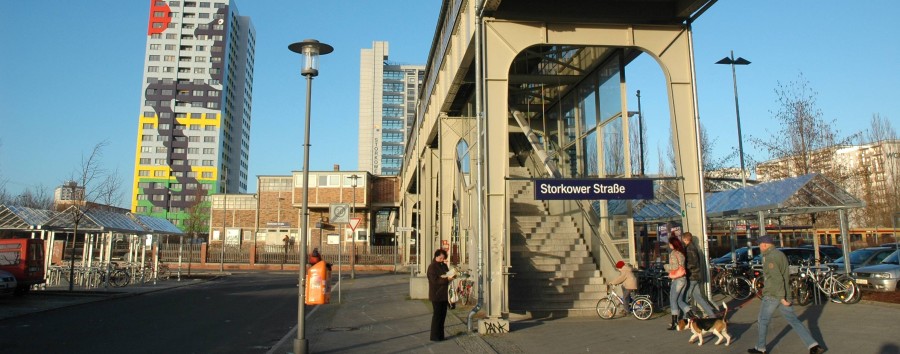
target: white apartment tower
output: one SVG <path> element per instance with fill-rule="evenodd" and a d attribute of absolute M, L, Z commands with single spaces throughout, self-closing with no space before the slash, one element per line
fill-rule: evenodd
<path fill-rule="evenodd" d="M 409 134 L 415 121 L 416 102 L 424 77 L 425 65 L 402 65 L 388 62 L 389 50 L 388 42 L 375 41 L 370 49 L 362 49 L 360 57 L 360 96 L 359 119 L 359 170 L 369 172 L 375 175 L 398 175 Z"/>
<path fill-rule="evenodd" d="M 138 122 L 135 167 L 131 211 L 166 218 L 181 226 L 188 208 L 208 200 L 211 193 L 244 193 L 247 187 L 255 39 L 255 30 L 249 17 L 240 16 L 233 0 L 195 1 L 151 0 Z"/>

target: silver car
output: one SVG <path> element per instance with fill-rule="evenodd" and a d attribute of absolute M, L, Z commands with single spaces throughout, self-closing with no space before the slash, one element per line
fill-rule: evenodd
<path fill-rule="evenodd" d="M 886 258 L 878 265 L 863 267 L 854 270 L 853 275 L 856 280 L 857 284 L 860 288 L 879 291 L 890 292 L 896 291 L 898 280 L 900 280 L 900 250 L 894 252 Z"/>

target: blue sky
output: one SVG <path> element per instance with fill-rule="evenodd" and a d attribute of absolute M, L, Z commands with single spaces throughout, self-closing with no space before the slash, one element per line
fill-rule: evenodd
<path fill-rule="evenodd" d="M 12 193 L 40 185 L 51 189 L 69 177 L 97 142 L 109 141 L 102 160 L 106 168 L 118 171 L 126 187 L 132 182 L 149 1 L 94 0 L 66 6 L 23 1 L 4 2 L 4 12 L 12 15 L 0 22 L 4 52 L 0 57 L 0 176 Z M 759 160 L 767 157 L 746 140 L 751 136 L 764 138 L 777 129 L 771 112 L 777 110 L 776 84 L 797 80 L 801 72 L 818 93 L 818 104 L 826 119 L 837 119 L 837 129 L 845 135 L 866 128 L 872 115 L 878 113 L 900 127 L 900 70 L 898 66 L 900 25 L 896 19 L 900 6 L 896 1 L 878 0 L 851 2 L 833 0 L 757 1 L 721 0 L 694 23 L 694 42 L 697 73 L 700 119 L 716 142 L 716 151 L 724 155 L 735 148 L 737 137 L 730 67 L 713 64 L 733 50 L 753 64 L 737 68 L 745 151 Z M 246 0 L 237 2 L 240 14 L 251 17 L 257 32 L 249 192 L 255 191 L 255 175 L 285 174 L 301 168 L 305 82 L 299 74 L 299 56 L 287 50 L 287 44 L 311 37 L 335 46 L 335 53 L 322 57 L 320 72 L 313 85 L 310 170 L 330 170 L 335 163 L 345 170 L 357 169 L 359 51 L 375 41 L 390 41 L 390 59 L 396 63 L 423 64 L 427 58 L 441 2 L 433 0 L 343 1 Z M 649 58 L 642 58 L 628 68 L 629 109 L 636 110 L 635 90 L 641 90 L 643 112 L 649 129 L 648 150 L 655 156 L 656 146 L 668 147 L 668 106 L 660 71 Z M 647 159 L 648 170 L 656 169 L 656 157 Z M 399 16 L 409 21 L 401 25 L 392 20 Z"/>

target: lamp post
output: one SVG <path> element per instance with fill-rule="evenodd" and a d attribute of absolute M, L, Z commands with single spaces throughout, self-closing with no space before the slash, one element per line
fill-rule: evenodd
<path fill-rule="evenodd" d="M 644 142 L 643 121 L 641 105 L 641 99 L 640 90 L 637 90 L 636 93 L 638 104 L 639 141 L 640 165 L 640 174 L 642 177 L 645 175 L 644 160 Z"/>
<path fill-rule="evenodd" d="M 738 93 L 736 79 L 735 65 L 749 65 L 751 62 L 741 57 L 734 58 L 733 49 L 730 53 L 730 57 L 726 57 L 716 62 L 716 64 L 726 64 L 731 66 L 733 78 L 734 95 L 736 115 L 738 138 L 739 157 L 740 161 L 742 187 L 746 187 L 746 174 L 743 149 L 742 144 L 742 138 L 740 117 L 738 99 Z"/>
<path fill-rule="evenodd" d="M 352 230 L 351 237 L 351 275 L 351 279 L 355 279 L 355 263 L 356 250 L 355 243 L 356 245 L 355 229 Z M 350 176 L 351 182 L 352 192 L 351 217 L 355 217 L 355 190 L 358 185 L 358 179 L 362 177 L 359 176 L 354 174 L 355 175 Z"/>
<path fill-rule="evenodd" d="M 301 227 L 299 277 L 299 294 L 297 336 L 293 342 L 294 354 L 304 354 L 308 352 L 308 341 L 305 336 L 305 295 L 306 285 L 305 278 L 307 258 L 306 245 L 308 234 L 307 226 L 308 222 L 309 166 L 310 111 L 312 82 L 312 78 L 318 75 L 318 69 L 319 55 L 329 54 L 333 51 L 333 47 L 313 39 L 308 39 L 288 45 L 289 50 L 301 55 L 303 66 L 300 74 L 306 77 L 307 83 L 305 121 L 303 169 L 303 183 L 301 219 Z"/>

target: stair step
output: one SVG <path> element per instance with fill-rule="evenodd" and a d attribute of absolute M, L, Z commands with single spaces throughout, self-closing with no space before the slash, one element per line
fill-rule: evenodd
<path fill-rule="evenodd" d="M 593 264 L 592 257 L 563 257 L 541 256 L 537 256 L 524 258 L 514 255 L 511 258 L 514 264 L 540 265 L 549 264 L 577 264 L 582 263 Z"/>
<path fill-rule="evenodd" d="M 575 270 L 571 271 L 567 270 L 553 271 L 539 271 L 531 270 L 527 272 L 523 272 L 519 269 L 513 267 L 511 270 L 512 273 L 516 273 L 515 277 L 519 279 L 541 279 L 552 280 L 562 278 L 592 278 L 601 276 L 600 271 L 595 269 L 591 270 Z"/>
<path fill-rule="evenodd" d="M 510 248 L 511 252 L 518 252 L 548 254 L 558 256 L 566 256 L 568 252 L 581 251 L 586 253 L 583 254 L 573 254 L 580 257 L 588 255 L 587 245 L 582 244 L 576 245 L 532 245 L 526 244 L 524 245 L 511 245 Z M 523 256 L 529 256 L 527 253 Z"/>

